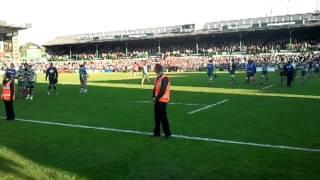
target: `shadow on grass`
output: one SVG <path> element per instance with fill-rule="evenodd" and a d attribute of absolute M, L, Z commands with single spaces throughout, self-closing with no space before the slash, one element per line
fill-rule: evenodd
<path fill-rule="evenodd" d="M 19 164 L 12 160 L 8 158 L 4 157 L 0 153 L 0 174 L 3 173 L 6 175 L 11 176 L 17 177 L 23 179 L 33 180 L 34 178 L 31 177 L 26 174 L 21 173 L 18 169 L 20 169 L 24 168 Z"/>

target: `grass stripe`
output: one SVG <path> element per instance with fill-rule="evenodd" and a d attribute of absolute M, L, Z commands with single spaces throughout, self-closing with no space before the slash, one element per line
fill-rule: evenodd
<path fill-rule="evenodd" d="M 210 138 L 196 137 L 181 135 L 172 135 L 172 137 L 180 139 L 199 141 L 214 142 L 218 143 L 233 144 L 250 146 L 266 148 L 279 149 L 291 150 L 307 152 L 315 152 L 319 153 L 320 149 L 308 148 L 292 146 L 280 145 L 262 144 L 250 142 L 235 141 L 229 140 Z M 16 118 L 17 121 L 33 123 L 37 124 L 41 124 L 59 126 L 76 128 L 91 129 L 104 131 L 108 131 L 121 133 L 125 133 L 143 135 L 152 135 L 152 133 L 148 132 L 139 131 L 133 130 L 119 129 L 102 127 L 98 127 L 81 125 L 71 124 L 52 122 L 45 121 L 29 120 L 20 118 Z"/>

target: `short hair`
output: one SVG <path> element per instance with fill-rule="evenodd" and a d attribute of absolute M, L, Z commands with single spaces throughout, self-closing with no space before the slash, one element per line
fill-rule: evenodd
<path fill-rule="evenodd" d="M 161 64 L 156 64 L 155 66 L 155 70 L 159 72 L 163 72 L 163 68 Z"/>

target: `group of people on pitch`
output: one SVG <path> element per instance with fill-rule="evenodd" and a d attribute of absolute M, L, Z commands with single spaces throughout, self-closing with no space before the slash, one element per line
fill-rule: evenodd
<path fill-rule="evenodd" d="M 5 105 L 6 114 L 7 120 L 15 120 L 15 114 L 13 104 L 14 99 L 15 101 L 15 97 L 16 92 L 15 83 L 16 79 L 18 82 L 18 90 L 19 98 L 29 100 L 33 100 L 33 89 L 35 88 L 36 80 L 36 74 L 32 66 L 26 63 L 20 65 L 18 70 L 15 69 L 15 64 L 11 63 L 9 68 L 7 68 L 5 72 L 3 77 L 2 88 L 1 98 Z M 54 90 L 56 94 L 56 86 L 58 75 L 58 71 L 54 68 L 52 62 L 47 70 L 46 75 L 46 81 L 49 76 L 49 82 L 48 95 L 50 92 L 51 86 L 54 86 Z"/>
<path fill-rule="evenodd" d="M 17 78 L 18 82 L 19 94 L 21 98 L 24 98 L 32 100 L 33 98 L 33 89 L 35 85 L 36 75 L 35 71 L 32 68 L 32 66 L 27 64 L 28 63 L 23 64 L 23 66 L 19 66 L 19 70 L 17 72 L 13 63 L 11 63 L 9 68 L 7 68 L 5 72 L 3 77 L 2 88 L 1 98 L 3 101 L 5 105 L 6 114 L 7 120 L 13 120 L 15 119 L 15 115 L 13 106 L 13 102 L 15 99 L 15 81 Z"/>
<path fill-rule="evenodd" d="M 286 62 L 283 58 L 277 65 L 278 70 L 280 74 L 280 83 L 282 88 L 286 79 L 287 81 L 286 86 L 291 88 L 292 83 L 295 78 L 297 70 L 301 70 L 301 78 L 303 84 L 306 81 L 308 74 L 313 72 L 316 78 L 320 79 L 320 61 L 316 60 L 313 62 L 304 61 L 298 65 L 291 61 L 290 60 Z M 246 83 L 250 84 L 251 83 L 256 83 L 256 66 L 253 60 L 248 60 L 246 67 Z M 268 62 L 265 60 L 261 65 L 261 74 L 260 83 L 261 85 L 265 84 L 269 82 L 268 71 Z M 212 86 L 213 82 L 213 77 L 216 77 L 216 74 L 214 72 L 214 65 L 212 60 L 209 60 L 207 67 L 207 72 L 209 80 L 209 86 Z M 230 74 L 230 83 L 233 84 L 235 83 L 235 74 L 237 67 L 233 59 L 228 63 L 228 70 Z"/>
<path fill-rule="evenodd" d="M 168 77 L 163 73 L 163 68 L 160 64 L 156 64 L 154 69 L 157 75 L 154 85 L 153 94 L 152 98 L 154 102 L 154 116 L 155 124 L 153 133 L 152 137 L 159 137 L 161 134 L 161 124 L 166 138 L 171 137 L 171 131 L 169 125 L 167 114 L 167 105 L 170 100 L 170 81 Z M 27 81 L 26 87 L 30 89 L 34 87 L 35 77 L 36 76 L 34 71 L 30 71 L 31 67 L 25 64 L 24 69 L 20 67 L 17 73 L 14 68 L 14 64 L 11 64 L 9 68 L 5 72 L 2 85 L 2 89 L 1 98 L 5 105 L 6 114 L 7 120 L 15 120 L 15 114 L 13 106 L 13 102 L 15 99 L 15 79 L 19 79 L 18 80 L 19 91 L 23 81 Z M 49 96 L 52 86 L 55 94 L 57 94 L 56 85 L 58 81 L 58 72 L 51 62 L 50 65 L 46 72 L 46 76 L 45 79 L 48 80 L 49 78 L 48 94 Z M 80 89 L 80 93 L 87 93 L 87 89 L 86 85 L 88 76 L 88 74 L 85 67 L 86 63 L 83 63 L 80 67 L 79 73 L 81 86 Z M 28 94 L 26 99 L 33 99 L 32 90 L 28 90 Z M 33 80 L 32 83 L 28 81 Z"/>

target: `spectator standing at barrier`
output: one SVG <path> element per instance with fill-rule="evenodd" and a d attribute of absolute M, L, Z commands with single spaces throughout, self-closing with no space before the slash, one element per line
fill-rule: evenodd
<path fill-rule="evenodd" d="M 51 88 L 53 87 L 55 95 L 57 95 L 56 86 L 56 85 L 58 81 L 58 72 L 56 68 L 56 67 L 53 66 L 53 63 L 50 63 L 50 65 L 48 69 L 46 71 L 46 76 L 45 78 L 46 82 L 49 76 L 49 80 L 48 91 L 48 95 L 50 95 Z"/>
<path fill-rule="evenodd" d="M 8 76 L 6 76 L 3 80 L 2 87 L 2 91 L 1 98 L 4 103 L 5 107 L 6 115 L 6 119 L 9 120 L 13 120 L 15 119 L 15 115 L 14 111 L 13 102 L 15 99 L 15 90 L 14 79 L 12 79 Z"/>
<path fill-rule="evenodd" d="M 308 76 L 312 76 L 313 70 L 312 72 L 313 67 L 313 63 L 311 59 L 309 59 L 308 62 Z"/>
<path fill-rule="evenodd" d="M 137 72 L 139 71 L 139 67 L 137 63 L 135 61 L 134 64 L 132 66 L 132 77 L 136 77 Z"/>
<path fill-rule="evenodd" d="M 320 64 L 319 59 L 318 59 L 314 61 L 314 71 L 315 77 L 319 79 L 320 77 Z"/>
<path fill-rule="evenodd" d="M 162 128 L 165 134 L 165 137 L 168 138 L 171 136 L 171 133 L 167 116 L 167 104 L 169 103 L 170 99 L 170 82 L 169 78 L 165 76 L 163 72 L 163 68 L 160 64 L 156 64 L 155 69 L 156 75 L 157 73 L 157 78 L 156 78 L 153 91 L 154 111 L 155 125 L 153 137 L 159 137 L 160 135 L 160 126 L 162 123 Z"/>
<path fill-rule="evenodd" d="M 268 64 L 267 60 L 263 60 L 265 61 L 262 63 L 262 70 L 261 74 L 260 83 L 262 85 L 268 83 L 269 80 L 268 75 Z"/>

